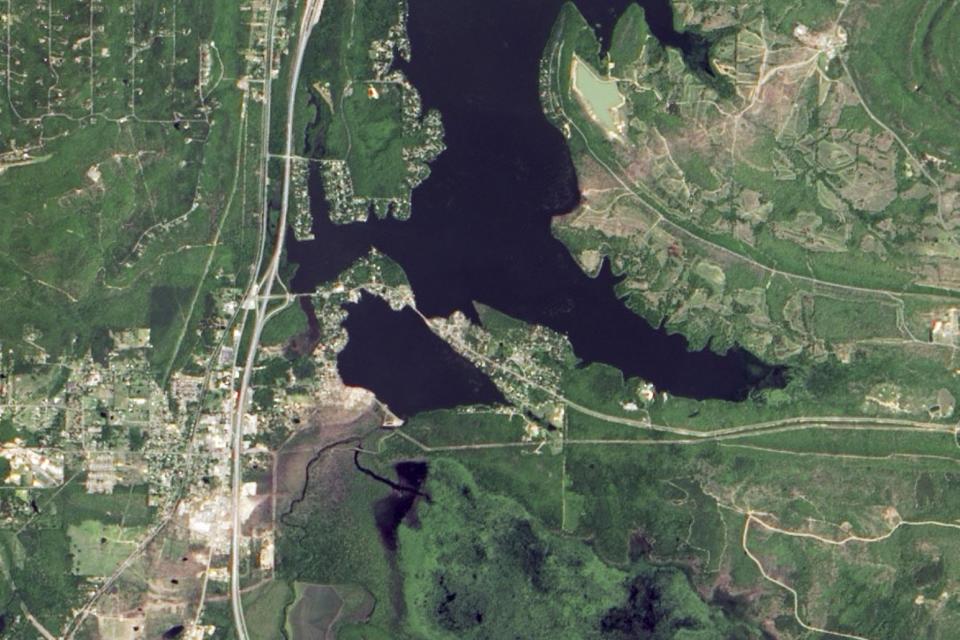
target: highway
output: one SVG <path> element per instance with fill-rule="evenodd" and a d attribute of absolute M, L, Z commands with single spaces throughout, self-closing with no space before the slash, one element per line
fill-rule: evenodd
<path fill-rule="evenodd" d="M 231 493 L 232 529 L 230 564 L 230 596 L 236 633 L 239 640 L 249 640 L 242 604 L 240 584 L 241 521 L 240 514 L 240 491 L 242 483 L 242 434 L 249 394 L 249 383 L 258 352 L 263 327 L 272 314 L 268 312 L 273 287 L 276 282 L 283 249 L 289 203 L 292 150 L 297 87 L 307 42 L 314 26 L 318 23 L 325 0 L 308 0 L 301 17 L 287 94 L 287 107 L 284 148 L 284 165 L 281 204 L 272 254 L 263 275 L 259 280 L 252 278 L 244 300 L 253 306 L 254 318 L 244 366 L 231 423 L 231 456 L 232 470 Z M 269 48 L 265 86 L 265 135 L 262 140 L 264 158 L 269 156 L 269 121 L 271 94 L 272 57 L 274 24 L 272 11 L 269 38 Z M 269 213 L 266 196 L 262 203 L 262 228 L 266 230 Z M 261 177 L 263 193 L 267 192 L 268 173 L 264 163 Z"/>

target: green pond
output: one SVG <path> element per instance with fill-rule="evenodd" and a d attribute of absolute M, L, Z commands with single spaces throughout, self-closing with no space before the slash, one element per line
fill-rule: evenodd
<path fill-rule="evenodd" d="M 603 78 L 587 64 L 575 56 L 573 62 L 573 73 L 574 87 L 580 98 L 584 101 L 594 117 L 601 125 L 605 129 L 611 132 L 617 132 L 617 125 L 616 112 L 623 103 L 623 99 L 614 80 Z"/>

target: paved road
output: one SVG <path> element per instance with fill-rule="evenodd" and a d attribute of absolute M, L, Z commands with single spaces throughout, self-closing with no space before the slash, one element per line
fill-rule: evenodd
<path fill-rule="evenodd" d="M 240 493 L 242 482 L 242 429 L 248 401 L 250 377 L 256 360 L 263 327 L 272 314 L 268 312 L 272 289 L 276 281 L 283 249 L 289 200 L 294 121 L 297 89 L 304 53 L 310 33 L 319 20 L 325 0 L 307 0 L 301 19 L 291 73 L 288 86 L 283 179 L 281 206 L 273 252 L 261 280 L 252 280 L 245 299 L 254 303 L 254 322 L 232 420 L 232 531 L 230 564 L 232 609 L 238 640 L 249 640 L 242 604 L 239 569 L 241 540 Z M 265 117 L 269 118 L 271 91 L 272 56 L 268 61 L 265 88 Z M 269 155 L 269 136 L 262 140 L 264 154 Z M 271 53 L 273 41 L 273 20 L 271 19 L 269 41 Z M 269 214 L 265 206 L 262 215 L 264 224 Z M 267 171 L 261 177 L 266 191 Z"/>

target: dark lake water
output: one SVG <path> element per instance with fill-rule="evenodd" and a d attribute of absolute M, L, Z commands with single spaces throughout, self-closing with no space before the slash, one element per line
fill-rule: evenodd
<path fill-rule="evenodd" d="M 348 346 L 338 358 L 338 368 L 344 380 L 370 389 L 397 414 L 405 417 L 426 409 L 450 408 L 465 404 L 497 404 L 505 402 L 497 387 L 477 368 L 429 330 L 418 315 L 409 307 L 395 313 L 384 300 L 374 296 L 364 295 L 359 303 L 347 305 L 348 317 L 344 324 L 350 337 Z"/>
<path fill-rule="evenodd" d="M 431 177 L 414 192 L 412 218 L 405 222 L 387 220 L 339 226 L 330 223 L 318 177 L 313 177 L 311 191 L 316 241 L 300 243 L 288 236 L 288 258 L 299 266 L 292 284 L 296 291 L 312 291 L 317 284 L 331 279 L 374 245 L 401 265 L 407 274 L 422 312 L 430 316 L 446 316 L 458 309 L 475 318 L 474 300 L 526 321 L 541 324 L 566 334 L 581 360 L 611 364 L 627 375 L 641 377 L 674 394 L 698 398 L 741 399 L 756 386 L 781 382 L 779 373 L 739 348 L 722 355 L 707 351 L 689 352 L 684 338 L 653 327 L 625 307 L 612 291 L 617 279 L 606 267 L 597 278 L 587 277 L 550 231 L 551 217 L 574 209 L 580 198 L 575 171 L 562 135 L 543 116 L 538 94 L 539 60 L 562 1 L 556 0 L 411 0 L 409 26 L 413 58 L 403 69 L 421 93 L 425 106 L 441 110 L 447 150 L 433 163 Z M 455 376 L 430 358 L 447 358 L 428 343 L 433 334 L 369 297 L 350 308 L 350 341 L 339 362 L 344 380 L 371 389 L 400 414 L 482 400 L 485 388 L 468 369 Z M 667 0 L 644 2 L 652 31 L 667 44 L 695 57 L 702 42 L 696 35 L 675 33 Z M 629 2 L 623 1 L 580 0 L 578 6 L 603 39 L 609 37 L 615 21 Z M 388 398 L 401 399 L 403 406 L 395 406 Z"/>

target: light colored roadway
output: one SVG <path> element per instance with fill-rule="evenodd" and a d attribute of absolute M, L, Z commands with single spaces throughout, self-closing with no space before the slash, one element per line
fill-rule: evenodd
<path fill-rule="evenodd" d="M 239 569 L 241 539 L 240 532 L 240 490 L 242 482 L 242 429 L 246 410 L 250 379 L 258 350 L 263 327 L 269 317 L 268 308 L 272 289 L 276 281 L 285 238 L 286 220 L 289 203 L 291 162 L 295 110 L 297 87 L 306 45 L 312 30 L 319 20 L 325 0 L 307 0 L 301 20 L 287 95 L 283 183 L 280 215 L 277 223 L 274 250 L 263 276 L 259 281 L 252 280 L 246 296 L 247 300 L 255 301 L 254 321 L 232 422 L 232 532 L 230 565 L 232 609 L 237 636 L 240 640 L 249 640 L 242 605 Z M 268 63 L 265 109 L 269 114 L 271 61 Z M 264 154 L 269 154 L 269 138 L 263 138 Z M 270 212 L 264 207 L 262 213 L 264 225 Z M 261 176 L 266 190 L 267 171 Z M 272 45 L 272 29 L 269 41 Z"/>

